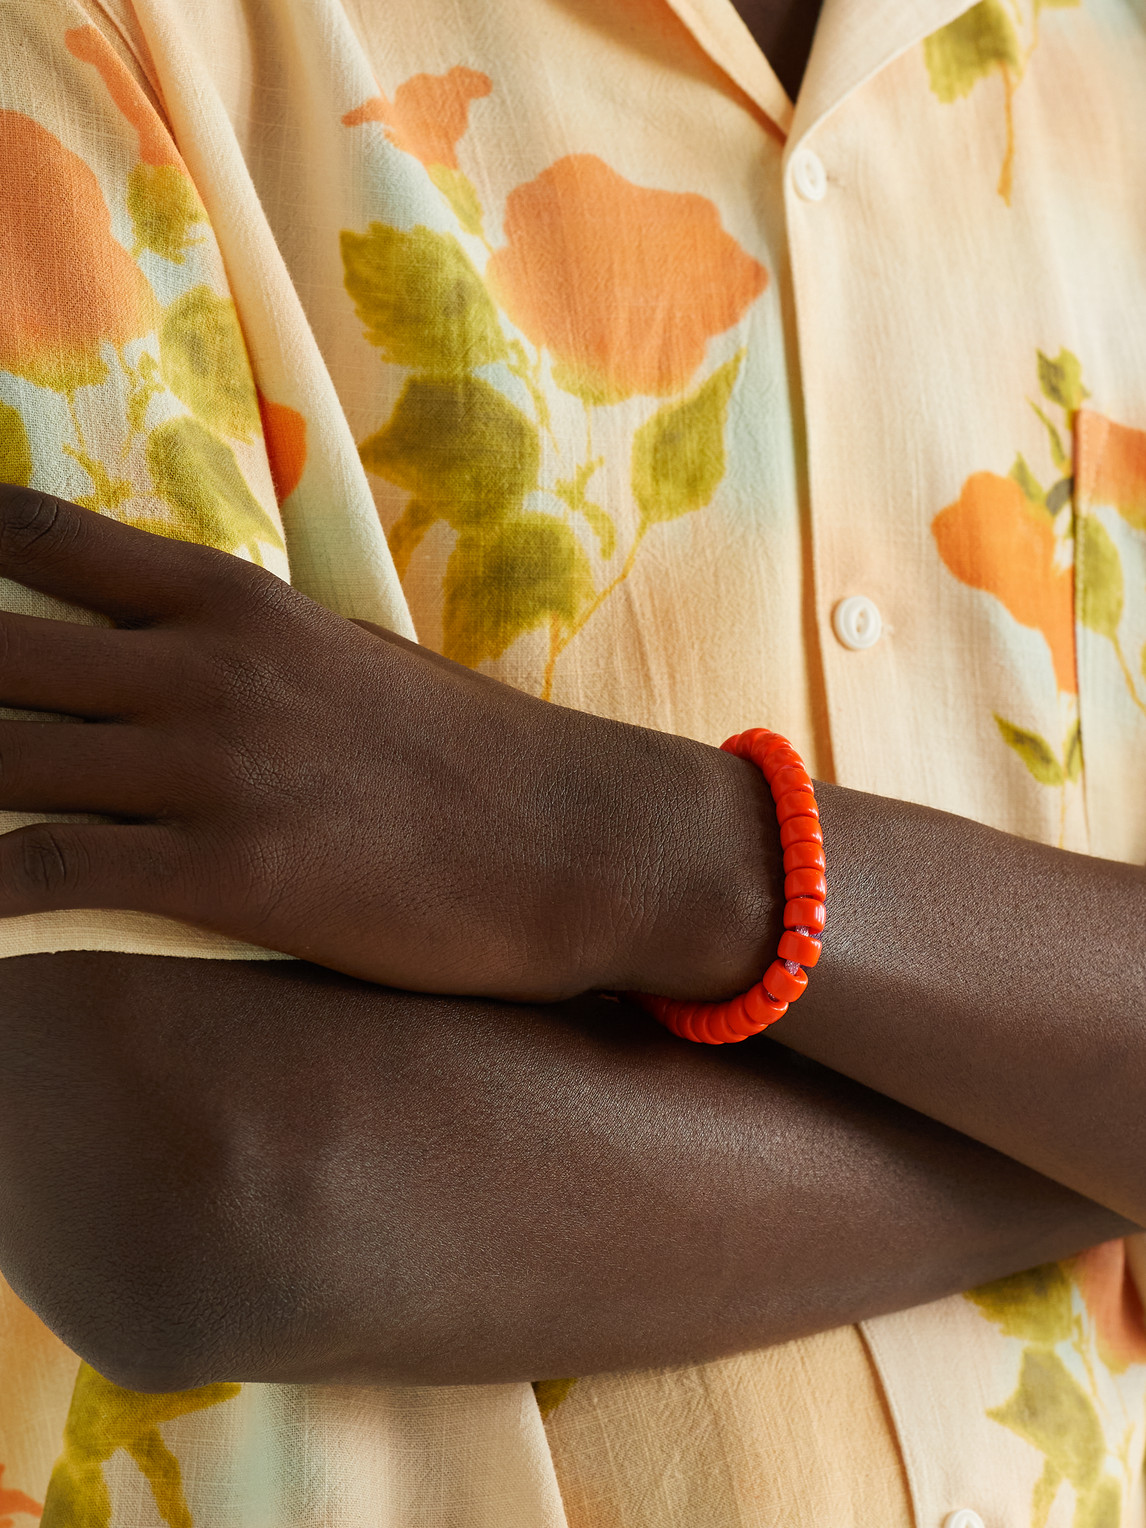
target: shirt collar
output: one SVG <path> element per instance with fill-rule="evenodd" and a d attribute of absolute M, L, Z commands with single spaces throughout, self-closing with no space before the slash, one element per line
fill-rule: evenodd
<path fill-rule="evenodd" d="M 806 72 L 795 107 L 730 0 L 668 0 L 669 4 L 711 58 L 752 99 L 787 140 L 787 153 L 855 90 L 902 53 L 970 8 L 974 0 L 824 0 Z"/>

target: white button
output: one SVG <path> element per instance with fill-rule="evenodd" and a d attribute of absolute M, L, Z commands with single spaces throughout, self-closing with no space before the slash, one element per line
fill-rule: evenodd
<path fill-rule="evenodd" d="M 838 640 L 846 647 L 852 650 L 863 650 L 871 647 L 879 640 L 882 630 L 882 617 L 876 604 L 866 596 L 856 595 L 845 598 L 836 605 L 832 615 L 832 625 Z M 969 1518 L 966 1524 L 956 1524 L 954 1528 L 975 1528 Z"/>
<path fill-rule="evenodd" d="M 818 155 L 809 148 L 803 147 L 795 152 L 791 160 L 791 173 L 793 185 L 801 198 L 810 201 L 821 201 L 827 191 L 827 178 L 824 166 Z"/>
<path fill-rule="evenodd" d="M 968 1508 L 963 1508 L 952 1512 L 944 1521 L 943 1528 L 985 1528 L 984 1521 L 978 1513 Z"/>

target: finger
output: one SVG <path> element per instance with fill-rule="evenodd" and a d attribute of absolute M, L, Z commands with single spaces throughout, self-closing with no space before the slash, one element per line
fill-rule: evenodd
<path fill-rule="evenodd" d="M 115 909 L 174 914 L 186 869 L 186 850 L 176 831 L 151 825 L 138 826 L 43 823 L 0 834 L 0 916 L 5 917 L 55 910 L 88 908 Z"/>
<path fill-rule="evenodd" d="M 9 721 L 0 723 L 0 809 L 55 812 L 96 812 L 138 818 L 166 815 L 173 810 L 173 783 L 160 758 L 156 734 L 142 728 L 114 725 Z"/>
<path fill-rule="evenodd" d="M 0 612 L 0 705 L 65 713 L 94 720 L 138 715 L 164 691 L 159 655 L 140 633 Z"/>
<path fill-rule="evenodd" d="M 0 574 L 26 586 L 104 614 L 123 624 L 137 624 L 198 613 L 221 588 L 233 595 L 238 583 L 257 572 L 241 559 L 213 549 L 144 532 L 50 495 L 0 484 Z"/>

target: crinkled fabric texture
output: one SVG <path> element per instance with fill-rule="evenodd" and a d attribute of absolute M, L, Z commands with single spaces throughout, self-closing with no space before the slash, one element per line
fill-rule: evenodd
<path fill-rule="evenodd" d="M 535 695 L 712 742 L 759 722 L 793 737 L 819 777 L 944 808 L 1044 842 L 1133 862 L 1146 860 L 1146 325 L 1146 22 L 1122 0 L 827 0 L 801 98 L 794 109 L 727 0 L 483 0 L 481 7 L 356 0 L 5 0 L 0 9 L 0 480 L 29 483 L 133 524 L 257 560 L 334 610 L 389 625 Z M 132 1395 L 83 1367 L 6 1289 L 0 1290 L 0 1527 L 172 1528 L 678 1528 L 935 1527 L 962 1505 L 995 1526 L 1143 1528 L 1146 1341 L 1131 1241 L 906 1313 L 719 1363 L 652 1373 L 457 1389 L 218 1386 L 173 1396 Z M 0 926 L 0 954 L 88 948 L 222 958 L 265 954 L 139 911 L 16 918 Z M 884 635 L 864 652 L 836 640 L 831 611 L 853 593 L 879 606 Z M 810 149 L 824 167 L 825 195 L 805 200 L 790 180 L 791 154 Z M 3 605 L 45 615 L 60 609 L 7 583 Z"/>

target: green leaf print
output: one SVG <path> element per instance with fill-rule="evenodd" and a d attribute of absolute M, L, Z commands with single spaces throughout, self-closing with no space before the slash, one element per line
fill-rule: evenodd
<path fill-rule="evenodd" d="M 139 162 L 128 176 L 126 203 L 134 228 L 137 256 L 144 250 L 149 250 L 176 264 L 184 265 L 186 249 L 203 242 L 203 235 L 191 238 L 191 230 L 195 225 L 208 222 L 207 213 L 189 177 L 176 166 L 169 164 L 151 165 Z"/>
<path fill-rule="evenodd" d="M 966 1295 L 1004 1335 L 1051 1346 L 1070 1337 L 1072 1330 L 1072 1312 L 1071 1283 L 1060 1264 L 1051 1263 L 998 1280 L 970 1291 Z"/>
<path fill-rule="evenodd" d="M 1046 430 L 1052 459 L 1060 472 L 1069 476 L 1072 470 L 1071 460 L 1056 426 L 1040 406 L 1031 401 L 1030 406 Z"/>
<path fill-rule="evenodd" d="M 980 0 L 971 9 L 924 40 L 924 56 L 932 91 L 941 102 L 948 103 L 968 94 L 978 82 L 996 70 L 1008 69 L 1018 74 L 1021 67 L 1021 56 L 1015 28 L 1001 0 Z"/>
<path fill-rule="evenodd" d="M 670 521 L 708 505 L 725 474 L 726 460 L 724 437 L 728 405 L 743 359 L 743 350 L 719 368 L 693 394 L 682 401 L 664 405 L 635 432 L 632 456 L 632 489 L 640 514 L 640 535 L 652 524 Z"/>
<path fill-rule="evenodd" d="M 447 380 L 418 376 L 409 378 L 385 427 L 358 447 L 365 468 L 412 493 L 413 497 L 389 533 L 390 549 L 400 578 L 404 575 L 411 556 L 429 527 L 442 519 L 458 530 L 494 524 L 520 511 L 524 497 L 538 486 L 540 445 L 537 427 L 507 397 L 480 377 L 467 376 Z"/>
<path fill-rule="evenodd" d="M 1079 618 L 1083 625 L 1116 643 L 1124 605 L 1124 589 L 1122 569 L 1118 550 L 1104 525 L 1093 514 L 1080 517 L 1077 529 L 1077 574 L 1080 596 Z"/>
<path fill-rule="evenodd" d="M 216 295 L 209 287 L 200 284 L 172 303 L 166 310 L 160 332 L 160 365 L 165 384 L 210 430 L 248 443 L 257 438 L 261 428 L 256 394 L 240 324 L 233 301 Z"/>
<path fill-rule="evenodd" d="M 1042 1473 L 1036 1483 L 1033 1494 L 1030 1528 L 1044 1528 L 1055 1499 L 1062 1484 L 1064 1477 L 1051 1460 L 1046 1458 Z"/>
<path fill-rule="evenodd" d="M 1037 353 L 1039 382 L 1042 393 L 1050 401 L 1057 404 L 1070 414 L 1074 413 L 1091 393 L 1083 385 L 1081 377 L 1082 369 L 1080 360 L 1071 352 L 1063 348 L 1053 361 L 1040 350 Z"/>
<path fill-rule="evenodd" d="M 1107 1447 L 1094 1404 L 1054 1351 L 1033 1345 L 1024 1350 L 1018 1385 L 1008 1401 L 986 1414 L 1039 1449 L 1060 1475 L 1070 1480 L 1080 1494 L 1096 1488 Z"/>
<path fill-rule="evenodd" d="M 164 1443 L 158 1427 L 178 1417 L 218 1405 L 240 1394 L 239 1384 L 217 1384 L 183 1392 L 144 1395 L 115 1386 L 85 1364 L 81 1364 L 64 1432 L 64 1449 L 52 1472 L 40 1528 L 111 1528 L 111 1502 L 102 1467 L 120 1448 L 128 1453 L 148 1481 L 158 1514 L 172 1528 L 193 1528 L 192 1516 L 185 1497 L 180 1464 Z"/>
<path fill-rule="evenodd" d="M 593 596 L 592 576 L 587 557 L 570 528 L 552 516 L 532 513 L 517 515 L 488 530 L 463 532 L 458 539 L 445 570 L 444 655 L 470 666 L 501 656 L 517 637 L 550 621 L 570 628 Z"/>
<path fill-rule="evenodd" d="M 1122 1492 L 1119 1483 L 1110 1476 L 1102 1477 L 1093 1489 L 1079 1498 L 1071 1528 L 1122 1528 Z"/>
<path fill-rule="evenodd" d="M 259 543 L 282 548 L 281 536 L 248 487 L 231 448 L 204 428 L 198 421 L 183 417 L 157 426 L 148 436 L 146 456 L 156 492 L 176 514 L 173 521 L 126 516 L 127 523 L 170 538 L 202 543 L 231 553 L 245 548 L 260 565 Z"/>
<path fill-rule="evenodd" d="M 0 482 L 25 487 L 29 485 L 33 471 L 33 464 L 30 440 L 21 414 L 13 407 L 0 401 Z"/>
<path fill-rule="evenodd" d="M 1005 743 L 1019 756 L 1032 776 L 1041 784 L 1052 787 L 1062 787 L 1066 778 L 1063 767 L 1048 743 L 1041 735 L 1023 729 L 995 714 L 994 718 Z"/>
<path fill-rule="evenodd" d="M 1056 481 L 1048 492 L 1046 498 L 1046 507 L 1051 516 L 1055 516 L 1070 503 L 1074 488 L 1073 477 L 1067 476 Z"/>
<path fill-rule="evenodd" d="M 387 361 L 454 379 L 477 367 L 504 359 L 509 351 L 496 308 L 480 276 L 456 238 L 421 226 L 405 232 L 375 221 L 363 235 L 343 230 L 341 240 L 345 287 L 362 322 L 367 340 L 381 351 Z"/>
<path fill-rule="evenodd" d="M 564 1401 L 577 1382 L 576 1378 L 534 1381 L 532 1387 L 534 1391 L 539 1411 L 544 1419 Z"/>
<path fill-rule="evenodd" d="M 1022 454 L 1018 453 L 1008 475 L 1018 483 L 1028 501 L 1032 506 L 1040 509 L 1046 507 L 1046 496 L 1040 484 Z"/>

